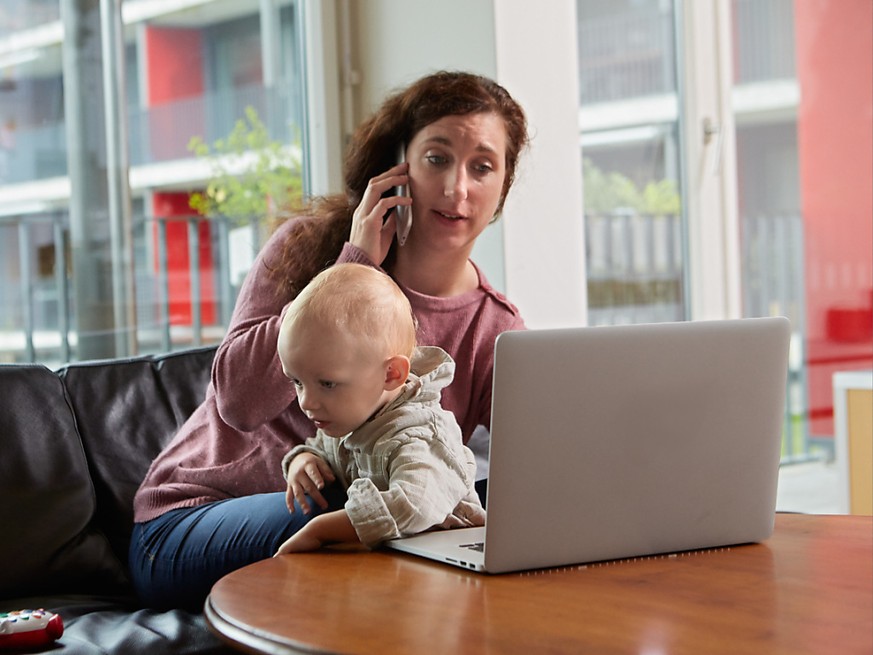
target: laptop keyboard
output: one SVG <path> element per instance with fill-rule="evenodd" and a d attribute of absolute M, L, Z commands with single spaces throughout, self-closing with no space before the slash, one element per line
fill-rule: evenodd
<path fill-rule="evenodd" d="M 474 542 L 476 543 L 462 544 L 458 547 L 480 552 L 484 552 L 484 542 Z"/>

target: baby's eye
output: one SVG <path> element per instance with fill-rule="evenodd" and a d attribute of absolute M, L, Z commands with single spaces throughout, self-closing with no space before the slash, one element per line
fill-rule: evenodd
<path fill-rule="evenodd" d="M 337 383 L 327 380 L 323 380 L 319 382 L 321 386 L 326 389 L 334 389 L 337 385 Z"/>

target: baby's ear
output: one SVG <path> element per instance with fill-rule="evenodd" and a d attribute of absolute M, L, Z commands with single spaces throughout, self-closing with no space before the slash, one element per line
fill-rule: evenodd
<path fill-rule="evenodd" d="M 391 391 L 399 387 L 405 383 L 409 375 L 411 366 L 410 359 L 402 355 L 396 355 L 389 358 L 386 363 L 385 390 Z"/>

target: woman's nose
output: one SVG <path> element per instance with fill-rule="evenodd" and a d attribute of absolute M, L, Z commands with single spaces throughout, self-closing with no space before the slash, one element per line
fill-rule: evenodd
<path fill-rule="evenodd" d="M 456 201 L 466 199 L 468 188 L 468 179 L 466 171 L 464 167 L 453 167 L 447 174 L 445 182 L 445 196 L 451 198 Z"/>

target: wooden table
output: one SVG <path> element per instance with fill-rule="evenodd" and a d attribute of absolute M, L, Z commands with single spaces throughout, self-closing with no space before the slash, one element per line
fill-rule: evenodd
<path fill-rule="evenodd" d="M 204 609 L 214 631 L 239 649 L 260 653 L 408 653 L 413 654 L 502 653 L 694 653 L 829 653 L 869 655 L 873 652 L 873 521 L 870 517 L 777 515 L 774 536 L 760 544 L 491 577 L 391 552 L 321 551 L 266 560 L 233 572 L 215 585 Z"/>

